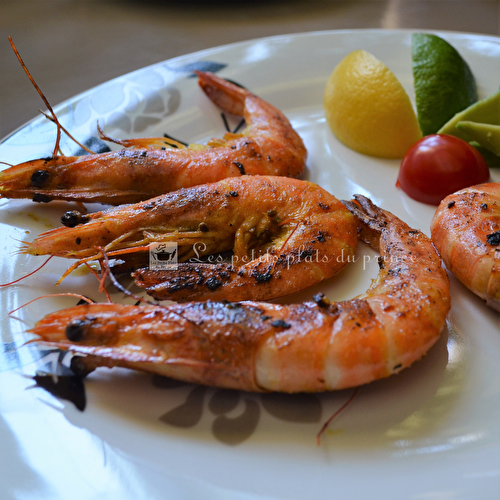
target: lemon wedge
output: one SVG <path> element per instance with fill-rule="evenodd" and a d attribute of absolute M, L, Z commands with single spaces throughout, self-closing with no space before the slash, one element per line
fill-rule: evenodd
<path fill-rule="evenodd" d="M 406 91 L 391 70 L 373 55 L 364 50 L 357 50 L 347 55 L 334 69 L 327 83 L 324 93 L 324 108 L 327 121 L 334 135 L 346 146 L 360 153 L 381 158 L 402 158 L 410 146 L 422 137 L 416 115 Z"/>

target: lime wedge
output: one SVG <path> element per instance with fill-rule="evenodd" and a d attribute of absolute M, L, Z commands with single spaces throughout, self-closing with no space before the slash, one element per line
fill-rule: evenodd
<path fill-rule="evenodd" d="M 454 47 L 441 38 L 435 35 L 420 33 L 412 34 L 412 58 L 418 120 L 423 136 L 435 133 L 456 114 L 477 101 L 477 91 L 474 77 L 468 65 Z"/>
<path fill-rule="evenodd" d="M 465 140 L 470 140 L 466 132 L 456 127 L 459 122 L 465 121 L 489 124 L 494 125 L 500 125 L 500 90 L 482 100 L 477 102 L 460 112 L 453 117 L 437 132 L 441 134 L 445 134 L 454 135 Z"/>
<path fill-rule="evenodd" d="M 500 125 L 494 125 L 487 123 L 478 123 L 470 121 L 459 121 L 456 126 L 460 131 L 465 133 L 468 137 L 469 142 L 474 141 L 478 143 L 482 146 L 496 155 L 500 156 Z"/>

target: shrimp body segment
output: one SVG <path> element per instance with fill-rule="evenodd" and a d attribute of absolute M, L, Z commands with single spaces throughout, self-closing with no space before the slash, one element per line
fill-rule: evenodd
<path fill-rule="evenodd" d="M 186 147 L 175 141 L 157 138 L 114 141 L 132 148 L 105 153 L 80 156 L 57 156 L 28 161 L 0 172 L 0 197 L 11 198 L 28 198 L 44 202 L 58 199 L 113 204 L 134 203 L 185 187 L 214 182 L 224 178 L 245 175 L 277 175 L 297 178 L 302 174 L 307 154 L 304 144 L 282 112 L 248 91 L 210 73 L 198 72 L 199 84 L 209 98 L 226 112 L 243 116 L 248 126 L 240 133 L 226 133 L 222 139 L 212 139 L 206 146 L 194 145 Z"/>
<path fill-rule="evenodd" d="M 381 265 L 378 277 L 368 291 L 361 297 L 343 302 L 331 303 L 323 297 L 301 304 L 284 305 L 261 302 L 193 302 L 163 306 L 133 306 L 110 304 L 86 304 L 50 314 L 37 323 L 32 330 L 41 345 L 56 347 L 88 356 L 75 358 L 82 373 L 100 366 L 120 366 L 152 372 L 189 382 L 250 391 L 312 392 L 340 389 L 367 383 L 398 372 L 423 356 L 439 337 L 450 305 L 449 282 L 440 260 L 429 239 L 419 231 L 412 229 L 393 215 L 378 208 L 365 198 L 357 196 L 359 204 L 349 201 L 348 206 L 358 218 L 368 241 L 379 242 Z"/>
<path fill-rule="evenodd" d="M 489 306 L 500 311 L 500 183 L 486 183 L 461 190 L 445 198 L 440 204 L 433 218 L 431 225 L 431 235 L 433 241 L 448 269 L 469 289 L 486 301 Z"/>
<path fill-rule="evenodd" d="M 150 244 L 157 242 L 176 242 L 179 263 L 176 269 L 161 271 L 141 268 L 135 272 L 136 283 L 157 299 L 188 300 L 242 300 L 251 299 L 265 300 L 293 293 L 334 275 L 352 260 L 358 242 L 356 220 L 340 201 L 319 186 L 310 182 L 282 177 L 244 176 L 173 192 L 139 204 L 117 207 L 89 215 L 86 222 L 75 227 L 62 227 L 43 233 L 26 248 L 25 252 L 34 255 L 53 255 L 85 261 L 102 259 L 103 254 L 123 260 L 122 268 L 131 270 L 148 265 Z M 232 252 L 229 261 L 221 261 L 220 252 Z M 214 255 L 218 257 L 207 263 L 205 257 Z"/>

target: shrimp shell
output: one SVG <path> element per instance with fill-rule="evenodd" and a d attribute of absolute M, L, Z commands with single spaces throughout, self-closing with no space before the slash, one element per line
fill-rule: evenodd
<path fill-rule="evenodd" d="M 453 273 L 462 283 L 494 309 L 500 312 L 500 183 L 486 183 L 464 189 L 450 195 L 441 202 L 433 218 L 431 225 L 431 237 L 449 271 Z"/>
<path fill-rule="evenodd" d="M 141 268 L 134 273 L 136 283 L 157 299 L 186 300 L 244 300 L 248 299 L 267 300 L 296 292 L 332 276 L 352 261 L 358 240 L 356 220 L 340 201 L 319 186 L 310 182 L 282 177 L 244 176 L 182 190 L 134 205 L 118 207 L 89 215 L 86 222 L 75 227 L 62 227 L 43 233 L 26 248 L 25 252 L 34 255 L 52 255 L 77 259 L 81 262 L 103 258 L 102 247 L 108 256 L 123 259 L 122 269 L 134 269 L 147 264 L 149 245 L 158 242 L 176 242 L 179 263 L 176 269 L 161 271 Z M 232 250 L 231 262 L 202 263 L 202 257 Z"/>
<path fill-rule="evenodd" d="M 247 126 L 241 134 L 226 133 L 223 139 L 212 139 L 206 146 L 194 145 L 187 147 L 173 141 L 158 138 L 115 141 L 121 144 L 135 147 L 106 153 L 81 156 L 57 156 L 28 161 L 0 172 L 0 198 L 30 198 L 35 201 L 68 200 L 113 204 L 134 203 L 182 188 L 218 181 L 224 178 L 245 175 L 277 175 L 298 178 L 303 172 L 307 155 L 303 142 L 282 112 L 250 92 L 208 72 L 196 72 L 199 78 L 199 84 L 209 98 L 226 112 L 245 117 Z"/>
<path fill-rule="evenodd" d="M 347 301 L 331 303 L 323 297 L 302 304 L 282 305 L 260 302 L 194 302 L 165 306 L 132 306 L 113 304 L 86 304 L 50 314 L 37 323 L 31 332 L 37 336 L 39 345 L 65 349 L 88 357 L 76 357 L 75 369 L 83 373 L 100 366 L 120 366 L 156 373 L 181 380 L 214 386 L 252 391 L 315 392 L 358 386 L 397 373 L 423 356 L 438 339 L 450 306 L 448 277 L 429 238 L 419 231 L 412 229 L 392 214 L 380 209 L 363 196 L 356 196 L 357 202 L 345 202 L 360 221 L 362 238 L 379 244 L 381 267 L 377 279 L 363 296 Z"/>

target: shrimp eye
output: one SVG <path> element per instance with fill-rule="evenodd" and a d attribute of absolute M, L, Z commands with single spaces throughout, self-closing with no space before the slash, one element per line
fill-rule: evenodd
<path fill-rule="evenodd" d="M 65 226 L 71 228 L 88 221 L 88 217 L 82 216 L 81 212 L 75 211 L 69 211 L 65 212 L 61 218 L 61 223 Z"/>
<path fill-rule="evenodd" d="M 34 186 L 39 188 L 43 187 L 50 177 L 50 173 L 48 171 L 44 170 L 37 170 L 32 174 L 31 178 L 31 182 Z"/>
<path fill-rule="evenodd" d="M 84 318 L 84 320 L 77 320 L 73 321 L 66 326 L 65 332 L 67 339 L 74 342 L 78 342 L 83 340 L 86 333 L 87 328 L 92 322 Z"/>

